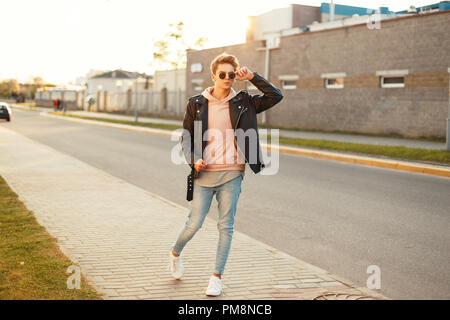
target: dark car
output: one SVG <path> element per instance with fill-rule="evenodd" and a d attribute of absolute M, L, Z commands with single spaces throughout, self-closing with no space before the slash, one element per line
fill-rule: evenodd
<path fill-rule="evenodd" d="M 7 119 L 5 120 L 10 121 L 11 119 L 11 110 L 8 105 L 7 103 L 1 102 L 0 103 L 0 119 Z"/>
<path fill-rule="evenodd" d="M 16 98 L 16 103 L 21 103 L 25 102 L 25 96 L 21 95 L 18 95 Z"/>

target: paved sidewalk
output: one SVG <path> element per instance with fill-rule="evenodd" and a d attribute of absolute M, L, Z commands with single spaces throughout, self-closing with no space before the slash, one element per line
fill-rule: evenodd
<path fill-rule="evenodd" d="M 181 281 L 172 279 L 167 270 L 169 250 L 188 214 L 188 210 L 77 160 L 0 126 L 0 173 L 29 209 L 33 211 L 40 224 L 56 237 L 63 252 L 79 266 L 90 283 L 107 299 L 311 299 L 327 293 L 337 293 L 339 297 L 352 299 L 363 296 L 383 297 L 365 288 L 356 288 L 348 281 L 266 245 L 235 230 L 232 247 L 223 280 L 225 286 L 223 296 L 216 298 L 207 298 L 204 294 L 214 263 L 218 235 L 215 220 L 207 218 L 202 228 L 188 244 L 182 254 L 185 266 L 185 275 Z"/>

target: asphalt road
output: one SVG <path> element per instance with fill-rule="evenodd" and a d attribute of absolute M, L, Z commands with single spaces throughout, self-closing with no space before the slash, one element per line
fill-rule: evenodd
<path fill-rule="evenodd" d="M 395 299 L 450 299 L 450 179 L 446 178 L 290 155 L 281 154 L 279 173 L 271 176 L 256 175 L 247 167 L 235 224 L 237 230 L 301 259 L 352 281 L 358 286 L 365 286 L 368 277 L 367 268 L 373 264 L 381 269 L 381 286 L 380 293 Z M 37 112 L 15 111 L 12 123 L 0 121 L 0 125 L 15 131 L 66 154 L 70 155 L 126 181 L 187 207 L 188 203 L 185 199 L 186 176 L 189 172 L 187 165 L 177 165 L 171 162 L 171 151 L 175 144 L 169 137 L 72 122 L 40 116 Z M 217 204 L 214 199 L 209 216 L 215 219 L 217 215 Z"/>

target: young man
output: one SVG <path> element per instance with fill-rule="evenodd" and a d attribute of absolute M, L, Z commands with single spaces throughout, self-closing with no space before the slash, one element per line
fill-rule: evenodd
<path fill-rule="evenodd" d="M 187 200 L 193 203 L 187 220 L 171 249 L 169 269 L 174 279 L 180 279 L 184 272 L 180 254 L 187 243 L 201 227 L 210 207 L 214 194 L 218 203 L 219 213 L 218 225 L 219 239 L 217 248 L 215 269 L 210 279 L 206 295 L 217 296 L 222 293 L 222 276 L 231 246 L 237 204 L 241 190 L 241 184 L 245 174 L 245 163 L 247 163 L 256 175 L 264 166 L 260 150 L 256 115 L 272 107 L 282 99 L 281 91 L 259 75 L 245 67 L 239 68 L 239 62 L 235 56 L 224 53 L 215 58 L 211 64 L 211 77 L 215 85 L 204 90 L 202 94 L 189 99 L 183 124 L 182 146 L 183 152 L 191 168 L 191 173 L 188 178 Z M 248 80 L 264 94 L 251 96 L 245 91 L 235 92 L 232 87 L 236 80 L 241 81 Z M 250 147 L 245 145 L 245 135 L 250 132 L 256 139 L 250 139 Z"/>

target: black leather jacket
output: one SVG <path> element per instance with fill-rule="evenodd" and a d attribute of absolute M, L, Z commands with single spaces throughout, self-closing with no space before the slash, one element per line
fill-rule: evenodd
<path fill-rule="evenodd" d="M 283 97 L 281 91 L 254 71 L 254 78 L 249 81 L 261 91 L 264 95 L 251 95 L 245 90 L 240 91 L 236 96 L 229 100 L 229 110 L 231 122 L 233 127 L 236 141 L 240 152 L 245 155 L 245 160 L 255 174 L 259 173 L 265 166 L 262 161 L 256 115 L 272 107 L 282 100 Z M 198 173 L 194 168 L 194 163 L 199 159 L 203 159 L 203 153 L 205 149 L 207 141 L 200 139 L 208 128 L 208 100 L 202 95 L 198 95 L 190 98 L 188 103 L 186 109 L 183 125 L 184 130 L 181 138 L 182 149 L 187 162 L 191 166 L 191 171 L 187 179 L 187 201 L 191 201 L 193 197 L 194 184 L 192 180 L 198 177 Z M 245 137 L 236 139 L 238 136 L 243 137 L 242 132 L 244 133 L 249 129 L 254 129 L 257 139 L 256 150 L 245 143 Z M 201 120 L 201 128 L 199 125 Z"/>

